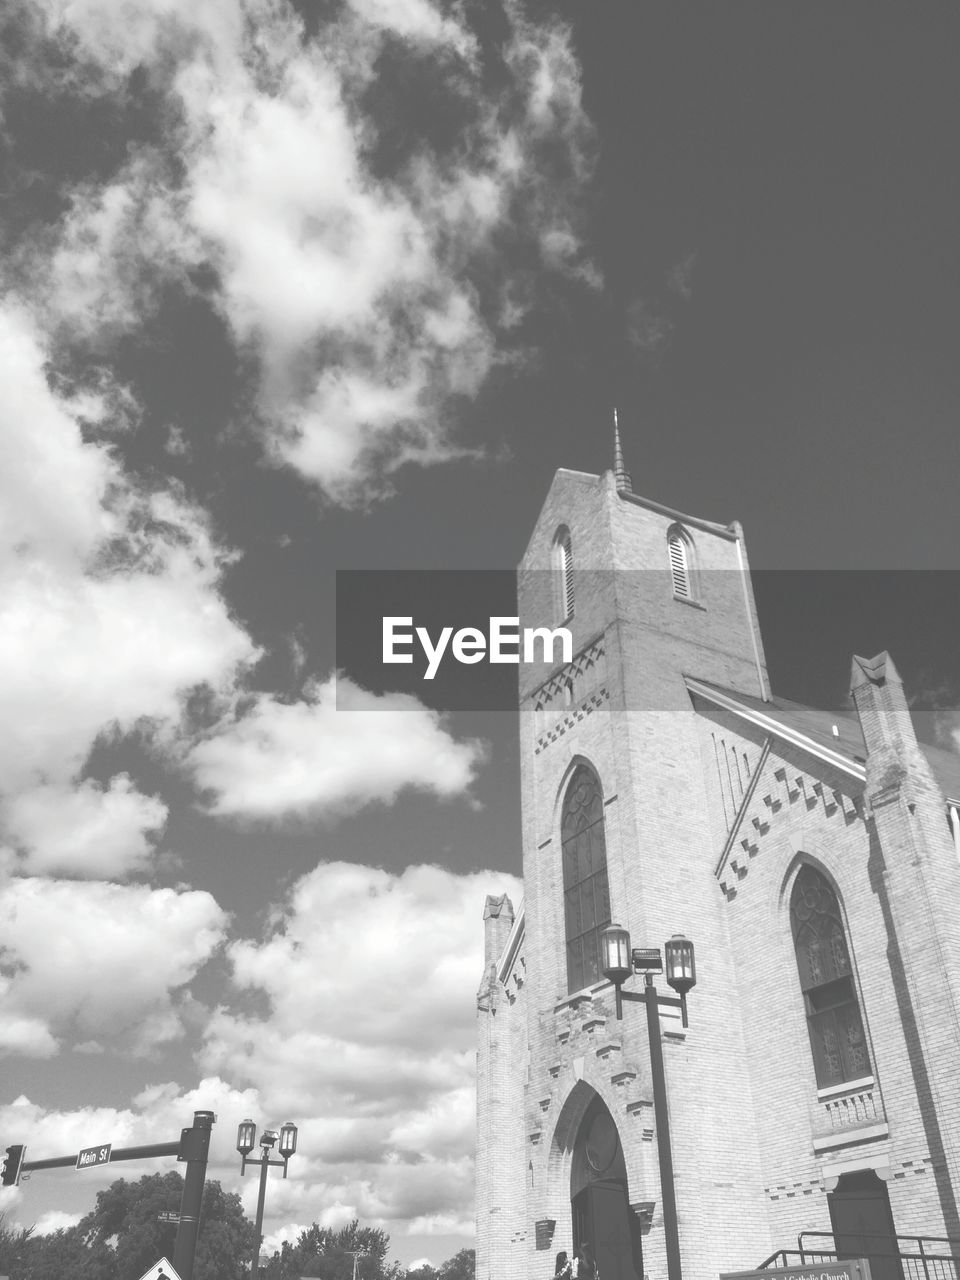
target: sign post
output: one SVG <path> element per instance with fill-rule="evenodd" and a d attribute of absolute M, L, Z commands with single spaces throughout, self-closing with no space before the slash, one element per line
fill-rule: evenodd
<path fill-rule="evenodd" d="M 182 1280 L 193 1280 L 194 1265 L 212 1125 L 215 1119 L 212 1111 L 195 1111 L 193 1126 L 182 1130 L 177 1160 L 186 1163 L 177 1234 L 174 1250 L 174 1263 Z"/>

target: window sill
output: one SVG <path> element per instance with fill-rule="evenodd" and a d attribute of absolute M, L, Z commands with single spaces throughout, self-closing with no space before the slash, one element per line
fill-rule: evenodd
<path fill-rule="evenodd" d="M 675 594 L 673 598 L 676 603 L 680 603 L 701 611 L 706 611 L 706 607 L 699 601 L 693 598 L 679 596 Z"/>
<path fill-rule="evenodd" d="M 837 1085 L 818 1089 L 817 1096 L 820 1101 L 835 1098 L 845 1093 L 858 1091 L 874 1087 L 876 1079 L 871 1075 L 866 1077 L 860 1078 Z"/>

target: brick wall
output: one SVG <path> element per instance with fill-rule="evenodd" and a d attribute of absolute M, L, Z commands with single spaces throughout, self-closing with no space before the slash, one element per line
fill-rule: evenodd
<path fill-rule="evenodd" d="M 509 897 L 488 898 L 484 911 L 486 971 L 478 993 L 476 1200 L 476 1280 L 497 1280 L 504 1276 L 522 1276 L 527 1217 L 523 1122 L 523 1091 L 526 1057 L 526 1012 L 522 981 L 523 959 L 519 952 L 505 985 L 498 977 L 498 963 L 515 919 Z"/>

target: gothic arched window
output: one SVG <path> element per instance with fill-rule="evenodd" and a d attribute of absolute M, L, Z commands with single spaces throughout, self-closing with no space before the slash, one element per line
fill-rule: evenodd
<path fill-rule="evenodd" d="M 668 532 L 667 543 L 669 566 L 674 596 L 681 599 L 692 599 L 693 593 L 691 567 L 692 549 L 689 537 L 677 525 Z"/>
<path fill-rule="evenodd" d="M 799 871 L 791 896 L 790 915 L 801 988 L 803 995 L 818 1087 L 823 1088 L 868 1076 L 870 1064 L 862 1017 L 853 981 L 852 967 L 837 896 L 823 875 L 807 863 Z"/>
<path fill-rule="evenodd" d="M 596 775 L 590 768 L 580 764 L 571 778 L 563 803 L 561 829 L 568 991 L 574 992 L 601 980 L 599 939 L 601 932 L 611 921 L 606 856 L 602 791 Z"/>
<path fill-rule="evenodd" d="M 574 615 L 574 596 L 572 546 L 569 531 L 562 526 L 557 532 L 554 542 L 554 567 L 558 575 L 557 594 L 559 621 L 564 622 Z"/>

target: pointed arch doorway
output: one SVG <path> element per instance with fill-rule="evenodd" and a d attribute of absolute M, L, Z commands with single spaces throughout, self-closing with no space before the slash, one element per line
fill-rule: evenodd
<path fill-rule="evenodd" d="M 574 1251 L 586 1242 L 592 1246 L 599 1270 L 600 1280 L 642 1280 L 643 1273 L 641 1236 L 637 1219 L 630 1209 L 625 1163 L 616 1124 L 601 1097 L 597 1095 L 588 1106 L 577 1132 L 571 1167 L 571 1200 Z"/>

